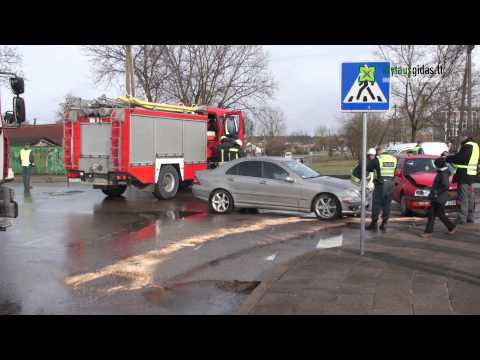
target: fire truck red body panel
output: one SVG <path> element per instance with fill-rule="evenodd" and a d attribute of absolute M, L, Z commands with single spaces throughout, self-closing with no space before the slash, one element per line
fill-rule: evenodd
<path fill-rule="evenodd" d="M 236 119 L 237 138 L 243 141 L 244 135 L 242 112 L 232 112 L 224 109 L 206 108 L 195 114 L 157 111 L 138 108 L 114 108 L 108 117 L 91 117 L 83 116 L 77 111 L 66 113 L 64 131 L 65 166 L 70 179 L 80 178 L 83 183 L 91 181 L 93 185 L 107 186 L 132 184 L 140 186 L 155 184 L 159 166 L 163 163 L 176 165 L 181 176 L 181 181 L 192 181 L 197 171 L 206 170 L 220 143 L 220 139 L 227 131 L 224 125 L 227 117 Z"/>

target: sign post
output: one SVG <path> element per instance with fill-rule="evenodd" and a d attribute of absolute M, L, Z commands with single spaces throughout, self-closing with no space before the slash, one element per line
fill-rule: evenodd
<path fill-rule="evenodd" d="M 366 214 L 366 171 L 367 149 L 367 116 L 368 112 L 382 112 L 390 110 L 390 62 L 359 62 L 355 63 L 341 63 L 341 112 L 363 112 L 362 137 L 362 156 L 361 161 L 362 167 L 361 171 L 362 175 L 361 184 L 361 213 L 360 236 L 360 254 L 364 255 L 365 228 Z"/>

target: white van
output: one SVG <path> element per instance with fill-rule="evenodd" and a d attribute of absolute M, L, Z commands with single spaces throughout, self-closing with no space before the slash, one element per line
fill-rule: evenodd
<path fill-rule="evenodd" d="M 440 142 L 422 142 L 421 146 L 425 155 L 431 155 L 440 156 L 444 152 L 449 150 L 447 144 Z M 408 153 L 408 151 L 412 150 L 416 147 L 416 143 L 407 143 L 403 144 L 398 144 L 387 147 L 384 152 L 393 155 L 397 155 L 404 154 Z"/>

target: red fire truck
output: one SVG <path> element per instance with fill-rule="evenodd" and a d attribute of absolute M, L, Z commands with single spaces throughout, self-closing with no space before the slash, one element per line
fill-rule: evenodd
<path fill-rule="evenodd" d="M 13 111 L 7 111 L 4 116 L 0 113 L 0 230 L 5 231 L 10 224 L 9 219 L 18 217 L 18 206 L 14 199 L 14 190 L 2 185 L 14 179 L 14 175 L 10 166 L 9 155 L 9 144 L 7 135 L 5 129 L 19 127 L 25 120 L 25 107 L 24 100 L 19 95 L 24 92 L 24 79 L 12 73 L 0 72 L 0 76 L 9 76 L 12 92 L 16 95 L 13 99 Z"/>
<path fill-rule="evenodd" d="M 196 172 L 211 167 L 222 136 L 229 136 L 239 140 L 243 147 L 244 135 L 244 125 L 242 112 L 206 106 L 192 107 L 150 103 L 136 99 L 124 97 L 114 101 L 103 98 L 92 101 L 77 100 L 68 105 L 64 123 L 64 152 L 68 181 L 85 183 L 103 191 L 107 196 L 119 196 L 131 185 L 141 188 L 153 187 L 153 193 L 160 199 L 169 199 L 175 196 L 180 185 L 192 183 Z"/>

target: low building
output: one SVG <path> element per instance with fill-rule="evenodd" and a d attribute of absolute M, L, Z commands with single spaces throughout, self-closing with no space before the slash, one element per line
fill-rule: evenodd
<path fill-rule="evenodd" d="M 10 143 L 10 155 L 11 167 L 16 174 L 21 174 L 22 169 L 19 158 L 20 151 L 24 145 L 28 143 L 32 148 L 36 165 L 33 169 L 33 174 L 60 175 L 65 175 L 63 152 L 63 124 L 47 124 L 45 125 L 23 125 L 19 128 L 6 130 Z"/>

